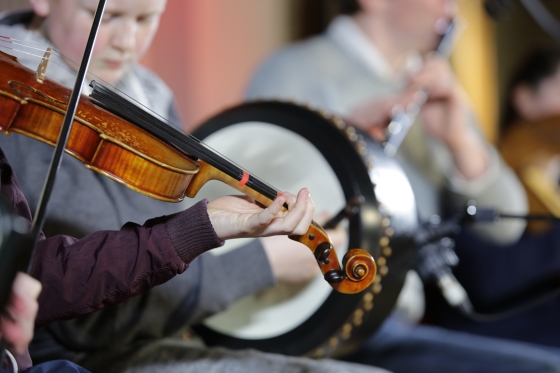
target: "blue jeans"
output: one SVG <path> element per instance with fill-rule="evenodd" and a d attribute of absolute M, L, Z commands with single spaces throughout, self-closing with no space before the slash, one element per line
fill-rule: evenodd
<path fill-rule="evenodd" d="M 537 346 L 531 344 L 477 336 L 466 333 L 452 331 L 437 327 L 418 325 L 409 325 L 393 316 L 386 320 L 378 332 L 371 337 L 359 350 L 343 359 L 344 360 L 381 367 L 396 373 L 432 373 L 436 372 L 471 373 L 515 373 L 560 372 L 560 349 Z"/>

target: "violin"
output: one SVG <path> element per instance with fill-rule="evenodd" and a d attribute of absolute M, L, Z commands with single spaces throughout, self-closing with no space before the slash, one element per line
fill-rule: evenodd
<path fill-rule="evenodd" d="M 104 175 L 142 194 L 167 202 L 180 202 L 186 197 L 194 198 L 200 189 L 210 180 L 221 181 L 265 206 L 270 206 L 280 192 L 232 162 L 226 159 L 196 139 L 170 126 L 155 115 L 140 108 L 113 89 L 92 81 L 93 93 L 89 96 L 81 95 L 65 151 L 84 163 L 85 167 Z M 57 142 L 70 95 L 72 90 L 44 76 L 48 63 L 47 51 L 36 72 L 19 63 L 17 58 L 0 50 L 0 131 L 8 136 L 12 132 L 24 135 L 54 146 Z M 376 273 L 376 265 L 371 255 L 362 249 L 351 249 L 344 255 L 341 266 L 331 240 L 321 226 L 313 221 L 304 235 L 289 237 L 304 244 L 312 251 L 327 282 L 337 291 L 350 294 L 362 291 L 372 283 Z"/>

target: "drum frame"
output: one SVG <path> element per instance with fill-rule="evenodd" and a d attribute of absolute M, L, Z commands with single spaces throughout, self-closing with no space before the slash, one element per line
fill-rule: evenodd
<path fill-rule="evenodd" d="M 263 122 L 287 129 L 303 137 L 312 143 L 325 158 L 338 178 L 346 201 L 360 195 L 366 198 L 359 214 L 349 218 L 349 248 L 361 248 L 369 252 L 377 261 L 378 273 L 372 286 L 361 293 L 351 295 L 332 292 L 318 310 L 305 322 L 289 332 L 273 338 L 254 340 L 236 338 L 216 331 L 204 325 L 197 325 L 192 328 L 209 345 L 219 345 L 234 349 L 255 348 L 263 351 L 291 355 L 315 357 L 338 357 L 347 354 L 355 349 L 378 328 L 393 308 L 407 273 L 413 264 L 414 254 L 412 249 L 393 250 L 394 247 L 410 247 L 409 238 L 396 236 L 391 221 L 390 211 L 379 206 L 369 172 L 375 167 L 376 160 L 371 153 L 379 153 L 380 146 L 365 134 L 348 125 L 341 119 L 326 112 L 286 102 L 268 101 L 246 103 L 229 109 L 209 119 L 196 129 L 193 135 L 201 140 L 224 128 L 237 123 L 248 122 Z"/>

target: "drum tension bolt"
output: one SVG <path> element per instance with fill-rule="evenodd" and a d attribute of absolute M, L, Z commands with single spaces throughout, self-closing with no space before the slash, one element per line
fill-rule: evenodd
<path fill-rule="evenodd" d="M 322 242 L 322 243 L 318 245 L 314 253 L 314 255 L 316 259 L 319 263 L 329 264 L 331 262 L 328 258 L 332 250 L 332 245 L 328 242 Z"/>
<path fill-rule="evenodd" d="M 360 208 L 365 202 L 365 197 L 359 196 L 353 197 L 347 201 L 347 204 L 331 219 L 323 225 L 323 229 L 335 229 L 340 223 L 344 219 L 350 218 L 352 216 L 360 212 Z"/>

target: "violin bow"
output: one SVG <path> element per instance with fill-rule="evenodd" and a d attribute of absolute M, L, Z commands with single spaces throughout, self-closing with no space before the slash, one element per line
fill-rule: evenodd
<path fill-rule="evenodd" d="M 83 85 L 88 68 L 101 21 L 105 10 L 106 0 L 99 0 L 93 22 L 74 86 L 70 97 L 57 143 L 51 161 L 48 172 L 39 201 L 27 238 L 19 247 L 7 248 L 11 250 L 20 250 L 21 254 L 16 256 L 17 260 L 17 268 L 24 270 L 29 273 L 31 269 L 37 241 L 44 225 L 47 206 L 54 187 L 57 172 L 60 167 L 71 129 L 74 119 Z M 2 339 L 0 342 L 0 365 L 4 360 L 4 356 L 7 345 L 6 341 Z M 12 277 L 9 282 L 10 291 L 13 281 Z M 0 304 L 1 310 L 4 310 L 6 304 Z"/>
<path fill-rule="evenodd" d="M 46 214 L 47 205 L 53 190 L 57 172 L 60 167 L 76 111 L 81 92 L 90 61 L 92 52 L 105 8 L 106 0 L 99 0 L 98 6 L 94 18 L 93 23 L 78 72 L 77 76 L 70 98 L 58 139 L 49 168 L 48 172 L 30 230 L 30 234 L 34 246 L 29 254 L 27 272 L 31 269 L 33 255 L 34 255 L 36 243 L 43 228 Z"/>

